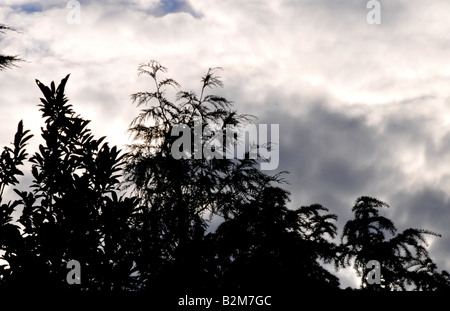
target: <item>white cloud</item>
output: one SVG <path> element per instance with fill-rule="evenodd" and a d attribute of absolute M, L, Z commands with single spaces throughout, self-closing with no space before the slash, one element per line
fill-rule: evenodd
<path fill-rule="evenodd" d="M 311 107 L 320 102 L 323 108 L 350 118 L 360 118 L 374 131 L 372 136 L 379 144 L 367 165 L 384 164 L 383 169 L 394 168 L 395 172 L 368 185 L 380 193 L 385 190 L 389 198 L 399 191 L 415 191 L 428 184 L 440 189 L 448 189 L 450 168 L 445 146 L 450 128 L 448 87 L 450 67 L 448 56 L 450 32 L 447 14 L 450 4 L 439 0 L 382 2 L 382 25 L 367 25 L 365 1 L 239 1 L 235 0 L 221 1 L 202 0 L 192 1 L 184 12 L 162 15 L 157 1 L 81 1 L 81 24 L 69 25 L 66 21 L 68 10 L 63 0 L 39 1 L 42 10 L 29 13 L 19 9 L 20 5 L 38 6 L 34 0 L 4 0 L 0 8 L 0 21 L 22 31 L 1 36 L 0 50 L 10 54 L 20 54 L 27 62 L 14 69 L 0 73 L 2 89 L 0 96 L 0 142 L 4 145 L 10 142 L 18 120 L 24 119 L 26 127 L 34 131 L 33 147 L 39 142 L 40 114 L 37 109 L 40 93 L 34 82 L 34 77 L 47 84 L 54 79 L 57 84 L 66 74 L 71 73 L 67 88 L 67 94 L 76 111 L 92 121 L 91 126 L 97 136 L 107 135 L 110 142 L 121 145 L 127 142 L 126 129 L 138 110 L 130 104 L 129 95 L 137 91 L 151 90 L 150 79 L 136 76 L 136 65 L 154 58 L 170 69 L 168 74 L 180 82 L 186 90 L 199 89 L 200 76 L 211 66 L 222 66 L 225 89 L 218 91 L 237 103 L 238 111 L 266 117 L 274 110 L 302 119 L 310 116 Z M 333 156 L 364 161 L 345 149 L 348 141 L 322 131 L 335 129 L 311 122 L 318 137 L 332 136 L 342 140 Z M 324 184 L 320 176 L 311 175 L 311 184 Z M 297 180 L 298 171 L 292 171 L 288 177 Z M 354 193 L 353 199 L 363 193 Z"/>

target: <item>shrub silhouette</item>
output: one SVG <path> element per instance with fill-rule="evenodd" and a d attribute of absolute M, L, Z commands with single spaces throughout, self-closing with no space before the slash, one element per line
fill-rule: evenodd
<path fill-rule="evenodd" d="M 2 204 L 3 194 L 6 187 L 10 185 L 14 185 L 18 184 L 18 180 L 15 176 L 23 175 L 23 172 L 18 168 L 23 165 L 28 155 L 25 149 L 27 142 L 33 135 L 28 135 L 29 130 L 23 130 L 23 122 L 20 120 L 14 139 L 14 150 L 6 146 L 0 156 L 0 241 L 0 250 L 4 251 L 2 258 L 10 261 L 14 254 L 13 249 L 20 243 L 21 239 L 20 231 L 18 226 L 12 222 L 12 214 L 15 208 L 19 203 L 17 200 Z M 11 271 L 5 263 L 0 266 L 0 282 L 4 282 L 4 278 L 9 276 Z"/>
<path fill-rule="evenodd" d="M 205 240 L 208 216 L 216 215 L 227 219 L 240 212 L 243 202 L 250 202 L 260 195 L 261 191 L 271 183 L 280 181 L 280 175 L 271 176 L 263 174 L 257 167 L 258 159 L 250 159 L 248 155 L 243 159 L 196 158 L 195 153 L 199 150 L 204 150 L 214 135 L 222 137 L 224 153 L 232 147 L 233 142 L 226 134 L 226 124 L 241 125 L 249 121 L 249 116 L 239 115 L 231 109 L 232 103 L 220 96 L 206 94 L 207 89 L 223 85 L 220 79 L 215 73 L 219 68 L 211 68 L 202 79 L 201 91 L 199 96 L 194 92 L 177 92 L 175 104 L 166 97 L 166 88 L 170 86 L 178 89 L 179 85 L 175 80 L 168 78 L 158 81 L 158 74 L 166 72 L 166 68 L 155 61 L 139 66 L 139 74 L 148 75 L 155 81 L 155 92 L 140 92 L 132 95 L 132 99 L 138 106 L 155 104 L 142 110 L 138 117 L 132 122 L 130 131 L 135 141 L 127 155 L 125 175 L 129 186 L 136 192 L 141 200 L 142 208 L 138 222 L 141 244 L 138 251 L 137 265 L 143 284 L 154 284 L 160 288 L 164 281 L 172 287 L 176 284 L 188 286 L 194 279 L 199 283 L 205 277 L 204 287 L 211 287 L 208 281 L 213 273 L 209 273 L 198 263 L 204 261 L 212 262 L 213 258 L 206 259 L 200 250 L 204 242 L 211 246 L 210 236 Z M 216 133 L 202 136 L 200 143 L 192 139 L 190 148 L 194 151 L 184 158 L 174 159 L 171 154 L 174 141 L 179 137 L 170 135 L 176 124 L 183 124 L 188 127 L 193 138 L 201 133 L 205 134 L 204 129 L 209 122 L 220 126 Z M 199 130 L 195 125 L 196 120 L 201 120 L 203 124 Z M 192 267 L 186 267 L 186 257 L 190 263 L 197 262 Z M 177 268 L 179 263 L 183 268 Z"/>
<path fill-rule="evenodd" d="M 122 289 L 132 285 L 130 277 L 133 264 L 129 240 L 131 230 L 131 222 L 136 204 L 132 197 L 118 197 L 117 192 L 118 180 L 122 159 L 116 147 L 110 148 L 107 143 L 103 143 L 105 137 L 95 140 L 87 126 L 89 122 L 76 115 L 64 94 L 64 90 L 69 76 L 63 79 L 58 87 L 52 82 L 50 88 L 36 80 L 37 84 L 44 95 L 41 99 L 40 109 L 46 125 L 41 131 L 45 142 L 31 158 L 33 181 L 32 185 L 33 191 L 15 191 L 21 198 L 13 204 L 24 208 L 18 222 L 22 228 L 21 238 L 7 248 L 5 258 L 10 264 L 10 273 L 2 278 L 2 282 L 13 287 L 28 287 L 32 289 L 58 289 L 67 288 L 66 278 L 67 270 L 66 263 L 74 258 L 82 264 L 83 280 L 82 287 L 88 289 L 98 289 L 109 290 L 117 287 Z"/>
<path fill-rule="evenodd" d="M 379 215 L 378 209 L 388 205 L 371 197 L 359 197 L 352 210 L 356 217 L 346 223 L 339 246 L 332 241 L 337 236 L 336 215 L 318 203 L 290 210 L 287 206 L 290 193 L 282 188 L 284 172 L 272 175 L 264 173 L 257 167 L 264 159 L 249 156 L 260 145 L 249 148 L 243 158 L 198 157 L 197 152 L 211 147 L 211 139 L 220 138 L 223 142 L 223 150 L 213 149 L 216 155 L 233 150 L 236 138 L 228 135 L 226 125 L 245 125 L 251 121 L 251 116 L 239 115 L 231 102 L 220 96 L 208 94 L 209 90 L 223 85 L 216 73 L 220 68 L 210 68 L 202 79 L 199 93 L 180 91 L 174 95 L 175 101 L 169 100 L 169 89 L 181 87 L 174 79 L 159 77 L 168 70 L 156 61 L 138 67 L 139 75 L 147 75 L 154 81 L 155 91 L 132 94 L 132 101 L 143 108 L 130 125 L 132 140 L 126 153 L 109 146 L 104 137 L 96 139 L 87 126 L 91 123 L 76 114 L 64 94 L 69 75 L 56 87 L 53 81 L 49 87 L 36 80 L 43 97 L 39 106 L 45 123 L 42 132 L 43 142 L 31 158 L 33 182 L 30 190 L 14 190 L 20 199 L 0 205 L 0 257 L 9 263 L 0 267 L 0 288 L 82 291 L 133 291 L 150 293 L 207 291 L 234 292 L 258 290 L 268 294 L 281 291 L 295 293 L 301 290 L 337 290 L 340 281 L 321 264 L 335 262 L 336 268 L 348 266 L 354 259 L 354 267 L 362 279 L 362 290 L 440 290 L 450 288 L 449 273 L 439 271 L 427 252 L 424 236 L 437 234 L 426 230 L 410 229 L 398 233 L 392 221 Z M 25 147 L 31 136 L 20 121 L 12 148 L 6 147 L 0 156 L 0 203 L 5 187 L 18 185 L 19 168 L 27 158 Z M 171 154 L 181 133 L 171 131 L 182 123 L 190 136 L 189 145 L 182 146 L 191 150 L 176 160 Z M 81 285 L 71 285 L 66 282 L 67 264 L 72 259 L 81 263 Z M 366 266 L 371 259 L 381 262 L 381 284 L 369 284 L 366 279 L 369 271 Z M 211 219 L 222 219 L 216 231 L 210 230 Z M 22 207 L 19 221 L 13 222 L 12 212 Z M 214 132 L 205 130 L 209 122 L 217 125 Z M 237 129 L 233 134 L 242 135 Z"/>
<path fill-rule="evenodd" d="M 345 225 L 341 239 L 343 248 L 339 257 L 339 264 L 344 267 L 350 265 L 350 259 L 354 259 L 354 267 L 358 275 L 362 277 L 361 288 L 371 290 L 404 290 L 408 289 L 417 290 L 441 290 L 449 287 L 450 283 L 449 274 L 445 271 L 438 273 L 436 265 L 429 256 L 426 246 L 425 235 L 441 236 L 428 230 L 408 228 L 399 234 L 392 221 L 385 217 L 379 215 L 379 209 L 389 207 L 386 203 L 371 197 L 364 196 L 357 199 L 352 209 L 356 218 L 348 221 Z M 381 266 L 381 284 L 368 284 L 367 275 L 370 270 L 366 266 L 370 260 L 377 260 Z"/>

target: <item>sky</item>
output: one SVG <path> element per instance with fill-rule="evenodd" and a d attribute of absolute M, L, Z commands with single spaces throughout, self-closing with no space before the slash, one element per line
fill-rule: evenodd
<path fill-rule="evenodd" d="M 291 192 L 290 208 L 319 203 L 338 215 L 339 236 L 345 223 L 352 217 L 351 208 L 357 197 L 364 195 L 373 196 L 391 205 L 380 214 L 392 219 L 400 231 L 410 227 L 427 229 L 442 234 L 441 238 L 429 238 L 429 251 L 439 268 L 450 271 L 450 203 L 447 191 L 450 185 L 450 63 L 447 59 L 450 48 L 449 2 L 440 0 L 411 0 L 381 1 L 381 24 L 368 24 L 367 0 L 269 0 L 265 1 L 211 0 L 127 0 L 78 1 L 79 16 L 72 1 L 56 0 L 0 0 L 0 22 L 19 30 L 0 35 L 0 52 L 9 55 L 18 55 L 26 61 L 0 74 L 0 147 L 10 143 L 20 119 L 35 136 L 30 145 L 30 151 L 41 143 L 40 132 L 42 121 L 38 108 L 40 92 L 33 79 L 38 79 L 45 84 L 56 83 L 71 73 L 65 92 L 77 113 L 92 121 L 90 126 L 97 138 L 106 135 L 109 142 L 123 148 L 129 141 L 126 129 L 139 110 L 131 104 L 130 95 L 139 91 L 153 91 L 151 77 L 137 76 L 137 66 L 155 59 L 169 69 L 166 76 L 176 79 L 184 90 L 200 90 L 200 79 L 210 67 L 220 66 L 224 87 L 216 92 L 234 102 L 237 112 L 256 115 L 260 124 L 280 124 L 278 171 L 287 170 L 289 184 L 282 186 Z M 342 287 L 359 285 L 351 269 L 338 271 Z M 29 182 L 31 177 L 24 176 L 22 182 Z M 11 188 L 6 195 L 14 197 Z"/>

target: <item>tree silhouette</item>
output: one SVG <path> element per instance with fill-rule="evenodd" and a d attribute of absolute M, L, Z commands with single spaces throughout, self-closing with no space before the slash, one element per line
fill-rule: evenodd
<path fill-rule="evenodd" d="M 255 200 L 242 206 L 239 214 L 221 224 L 214 235 L 221 271 L 222 284 L 223 289 L 256 290 L 272 292 L 287 291 L 330 289 L 336 288 L 340 285 L 338 279 L 319 264 L 319 258 L 329 263 L 335 258 L 335 245 L 327 239 L 336 235 L 336 226 L 328 220 L 336 220 L 336 215 L 329 214 L 321 215 L 321 211 L 328 211 L 319 204 L 308 206 L 293 210 L 287 208 L 288 193 L 283 189 L 267 186 Z"/>
<path fill-rule="evenodd" d="M 0 250 L 6 253 L 2 255 L 0 252 L 0 259 L 9 259 L 11 255 L 10 250 L 20 239 L 20 231 L 18 226 L 12 223 L 12 214 L 15 208 L 19 203 L 17 200 L 2 204 L 2 200 L 5 187 L 18 184 L 17 176 L 23 175 L 23 172 L 18 168 L 23 165 L 28 155 L 25 149 L 27 142 L 33 135 L 28 135 L 29 130 L 23 130 L 23 122 L 20 120 L 14 139 L 14 150 L 6 146 L 0 156 L 0 242 Z M 4 264 L 0 266 L 0 285 L 11 271 L 8 265 Z"/>
<path fill-rule="evenodd" d="M 361 288 L 372 290 L 436 290 L 449 288 L 450 284 L 449 274 L 445 271 L 438 273 L 436 266 L 429 256 L 426 246 L 425 235 L 440 236 L 439 234 L 424 229 L 407 229 L 399 234 L 392 221 L 385 217 L 379 215 L 379 208 L 389 207 L 387 204 L 374 198 L 364 196 L 357 199 L 352 209 L 355 216 L 354 220 L 349 220 L 345 225 L 341 239 L 342 243 L 342 249 L 338 263 L 344 267 L 350 265 L 350 260 L 354 259 L 354 267 L 357 273 L 361 278 Z M 370 269 L 366 266 L 373 259 L 380 263 L 381 280 L 380 284 L 370 284 L 367 279 Z"/>
<path fill-rule="evenodd" d="M 33 135 L 28 135 L 29 130 L 23 131 L 23 121 L 20 121 L 14 139 L 14 150 L 6 146 L 0 156 L 0 243 L 0 259 L 4 259 L 9 256 L 7 249 L 11 248 L 11 242 L 15 241 L 20 238 L 20 234 L 19 227 L 12 223 L 12 214 L 15 208 L 20 203 L 17 201 L 10 201 L 6 204 L 2 204 L 3 196 L 5 188 L 10 185 L 17 185 L 18 181 L 16 177 L 24 174 L 19 168 L 23 165 L 28 155 L 25 149 L 27 142 Z M 15 62 L 23 61 L 16 56 L 9 56 L 0 54 L 0 72 L 13 66 Z M 5 277 L 11 271 L 6 263 L 0 266 L 0 284 Z M 3 24 L 0 24 L 0 33 L 4 33 L 4 30 L 10 30 L 14 31 L 14 29 Z"/>
<path fill-rule="evenodd" d="M 123 162 L 116 147 L 110 148 L 107 143 L 102 143 L 105 137 L 95 140 L 87 126 L 90 121 L 85 120 L 75 114 L 63 93 L 69 76 L 63 79 L 58 87 L 52 82 L 50 88 L 36 80 L 37 84 L 44 95 L 39 106 L 46 124 L 41 133 L 46 144 L 38 146 L 40 151 L 31 156 L 33 181 L 32 192 L 15 190 L 21 199 L 16 204 L 24 207 L 18 223 L 24 228 L 21 237 L 7 249 L 5 258 L 9 263 L 11 272 L 4 280 L 9 286 L 56 289 L 69 288 L 65 277 L 68 272 L 66 265 L 72 259 L 78 260 L 82 266 L 82 288 L 97 290 L 123 289 L 133 285 L 132 274 L 133 263 L 130 239 L 131 223 L 136 202 L 133 198 L 117 197 L 118 173 Z"/>
<path fill-rule="evenodd" d="M 226 124 L 241 125 L 250 120 L 248 116 L 240 115 L 230 109 L 232 103 L 220 96 L 205 94 L 208 88 L 222 86 L 222 81 L 213 73 L 220 68 L 211 68 L 203 78 L 200 96 L 193 92 L 179 91 L 176 96 L 176 103 L 171 102 L 166 96 L 167 86 L 178 88 L 179 84 L 175 80 L 168 78 L 159 81 L 157 75 L 166 72 L 166 68 L 155 61 L 149 63 L 139 67 L 139 75 L 144 74 L 148 75 L 154 80 L 156 90 L 152 92 L 140 92 L 132 95 L 132 99 L 139 106 L 150 103 L 156 103 L 149 108 L 143 109 L 137 118 L 132 122 L 130 130 L 134 140 L 126 159 L 126 180 L 141 198 L 142 206 L 137 223 L 143 243 L 139 246 L 137 264 L 143 284 L 161 284 L 162 279 L 170 283 L 171 277 L 163 274 L 168 271 L 179 271 L 176 284 L 183 285 L 192 282 L 193 269 L 184 270 L 175 268 L 179 264 L 183 267 L 187 256 L 202 256 L 190 249 L 197 249 L 204 239 L 207 225 L 207 216 L 217 215 L 227 218 L 240 207 L 240 202 L 247 202 L 257 195 L 268 183 L 280 181 L 279 175 L 269 176 L 262 173 L 256 166 L 258 160 L 247 158 L 241 160 L 195 157 L 196 152 L 205 150 L 213 139 L 219 137 L 223 139 L 223 155 L 234 143 L 226 133 Z M 178 136 L 172 136 L 172 130 L 176 125 L 185 125 L 190 131 L 191 138 L 203 133 L 200 143 L 192 139 L 190 145 L 183 146 L 193 151 L 180 159 L 175 159 L 172 155 L 172 149 Z M 215 133 L 208 133 L 204 130 L 209 123 L 220 126 Z M 205 269 L 197 264 L 200 270 L 194 280 L 201 280 Z M 189 273 L 189 277 L 183 278 L 182 270 Z M 202 121 L 202 125 L 197 129 L 196 122 Z"/>
<path fill-rule="evenodd" d="M 28 155 L 25 149 L 26 143 L 33 136 L 28 134 L 29 130 L 23 131 L 23 121 L 20 121 L 14 139 L 14 150 L 6 146 L 0 156 L 0 259 L 7 259 L 10 255 L 9 250 L 20 238 L 20 231 L 18 226 L 12 223 L 12 214 L 19 203 L 17 200 L 2 204 L 3 196 L 5 188 L 10 185 L 16 185 L 19 183 L 16 177 L 24 174 L 19 168 L 23 164 Z M 0 54 L 0 71 L 13 67 L 16 62 L 23 61 L 16 56 L 11 56 Z M 3 263 L 0 267 L 0 287 L 6 277 L 11 273 L 10 266 Z M 16 31 L 14 29 L 3 24 L 0 24 L 0 33 L 4 33 L 4 30 Z"/>
<path fill-rule="evenodd" d="M 239 115 L 231 109 L 232 103 L 220 96 L 205 94 L 208 88 L 222 86 L 221 79 L 214 73 L 220 68 L 211 68 L 203 78 L 200 96 L 193 92 L 178 91 L 175 103 L 167 99 L 167 86 L 180 87 L 176 81 L 170 78 L 159 81 L 157 75 L 166 72 L 166 68 L 154 61 L 139 67 L 139 74 L 148 74 L 155 82 L 155 92 L 142 92 L 131 95 L 138 106 L 154 102 L 153 106 L 142 110 L 140 114 L 133 122 L 130 130 L 136 143 L 132 144 L 127 159 L 126 174 L 128 183 L 138 194 L 144 207 L 140 214 L 139 227 L 143 242 L 139 249 L 138 269 L 146 284 L 155 284 L 160 287 L 165 283 L 182 288 L 218 288 L 239 289 L 266 286 L 286 286 L 293 275 L 300 278 L 298 286 L 308 287 L 338 287 L 338 279 L 317 264 L 317 259 L 332 260 L 334 245 L 323 237 L 327 234 L 334 237 L 336 227 L 327 220 L 336 219 L 336 215 L 319 215 L 326 208 L 316 205 L 293 211 L 286 208 L 289 193 L 276 185 L 284 181 L 280 174 L 270 175 L 262 173 L 257 166 L 261 158 L 250 158 L 251 148 L 243 159 L 225 158 L 225 153 L 234 147 L 233 137 L 227 136 L 227 125 L 242 125 L 249 121 L 249 116 Z M 191 137 L 189 149 L 181 158 L 175 160 L 172 154 L 177 136 L 172 136 L 172 130 L 179 124 L 186 126 Z M 223 141 L 222 150 L 217 157 L 197 157 L 196 152 L 209 148 L 212 139 L 218 137 Z M 215 233 L 206 234 L 208 218 L 214 215 L 222 217 L 224 221 Z M 215 132 L 207 132 L 207 123 L 218 125 Z M 202 127 L 195 126 L 197 119 L 202 121 Z M 200 143 L 194 137 L 203 133 Z M 235 135 L 243 135 L 237 130 Z"/>
<path fill-rule="evenodd" d="M 2 71 L 8 68 L 10 68 L 17 65 L 15 63 L 22 61 L 24 61 L 17 56 L 18 55 L 13 56 L 9 55 L 5 55 L 0 53 L 0 71 Z M 15 31 L 17 31 L 15 29 L 10 27 L 3 24 L 0 24 L 0 33 L 4 33 L 4 30 Z"/>
<path fill-rule="evenodd" d="M 18 176 L 23 174 L 19 168 L 27 158 L 25 147 L 31 136 L 19 121 L 12 148 L 6 146 L 0 156 L 0 257 L 9 263 L 0 266 L 0 288 L 84 291 L 133 291 L 157 294 L 163 292 L 183 293 L 215 290 L 222 292 L 296 293 L 307 290 L 338 290 L 339 280 L 321 264 L 335 262 L 336 268 L 352 265 L 362 280 L 362 290 L 440 290 L 450 288 L 450 275 L 445 271 L 439 272 L 428 254 L 425 235 L 440 236 L 434 232 L 418 229 L 408 229 L 398 233 L 392 221 L 378 214 L 387 204 L 371 197 L 358 197 L 352 210 L 355 218 L 346 222 L 339 246 L 332 241 L 337 236 L 336 215 L 318 203 L 290 210 L 287 205 L 291 193 L 282 188 L 284 172 L 272 175 L 262 172 L 258 166 L 264 160 L 257 151 L 261 148 L 271 148 L 271 144 L 248 146 L 243 157 L 236 156 L 235 147 L 244 135 L 243 126 L 251 123 L 251 116 L 237 114 L 231 102 L 220 96 L 208 94 L 209 90 L 223 85 L 216 73 L 221 68 L 210 68 L 202 78 L 199 96 L 195 92 L 175 91 L 181 86 L 171 78 L 159 78 L 168 70 L 155 61 L 138 67 L 139 74 L 148 75 L 154 81 L 155 91 L 134 93 L 131 100 L 139 106 L 145 106 L 131 124 L 129 130 L 133 140 L 126 153 L 108 145 L 103 137 L 96 139 L 87 126 L 91 123 L 75 113 L 64 93 L 69 75 L 63 79 L 57 88 L 52 81 L 49 87 L 36 80 L 43 97 L 39 106 L 45 123 L 41 129 L 43 142 L 30 159 L 33 179 L 30 190 L 13 189 L 20 199 L 3 204 L 1 200 L 5 187 L 18 185 Z M 75 259 L 81 263 L 81 285 L 71 285 L 66 281 L 67 263 Z M 372 284 L 368 278 L 372 268 L 367 265 L 372 259 L 380 263 L 381 275 L 380 284 Z M 214 232 L 210 226 L 212 219 L 221 221 Z M 13 222 L 12 211 L 21 212 L 18 221 Z M 171 86 L 175 89 L 173 101 L 169 100 Z"/>

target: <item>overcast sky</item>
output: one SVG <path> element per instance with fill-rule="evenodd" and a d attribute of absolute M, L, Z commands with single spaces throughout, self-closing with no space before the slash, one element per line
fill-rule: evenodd
<path fill-rule="evenodd" d="M 9 55 L 17 54 L 26 61 L 16 68 L 0 73 L 0 147 L 11 143 L 19 119 L 35 134 L 31 148 L 40 143 L 41 116 L 37 106 L 41 95 L 34 78 L 48 84 L 53 80 L 58 84 L 62 78 L 71 73 L 66 92 L 77 113 L 92 121 L 91 128 L 97 137 L 107 135 L 108 141 L 122 147 L 128 142 L 126 129 L 139 110 L 130 101 L 130 94 L 140 91 L 153 91 L 150 78 L 137 76 L 137 65 L 154 59 L 169 68 L 168 75 L 178 81 L 185 90 L 199 90 L 201 77 L 209 67 L 221 66 L 225 87 L 219 92 L 235 103 L 239 112 L 257 115 L 261 123 L 280 124 L 280 169 L 289 171 L 287 188 L 292 194 L 291 208 L 314 203 L 321 203 L 339 216 L 339 235 L 344 223 L 352 216 L 350 210 L 356 198 L 362 195 L 371 195 L 392 206 L 381 214 L 393 219 L 399 230 L 411 227 L 427 229 L 441 233 L 444 237 L 430 239 L 430 253 L 440 269 L 450 270 L 450 203 L 447 191 L 450 185 L 450 45 L 449 0 L 411 0 L 381 1 L 381 25 L 369 25 L 366 20 L 367 0 L 300 0 L 282 1 L 194 0 L 190 1 L 120 0 L 80 1 L 80 24 L 67 23 L 72 11 L 64 0 L 0 0 L 0 22 L 16 28 L 20 33 L 8 32 L 0 37 L 0 51 Z M 342 286 L 357 286 L 356 279 L 349 271 L 339 272 Z"/>

